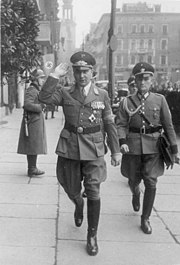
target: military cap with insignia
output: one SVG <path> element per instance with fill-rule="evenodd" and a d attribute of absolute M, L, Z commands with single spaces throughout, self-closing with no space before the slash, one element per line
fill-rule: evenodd
<path fill-rule="evenodd" d="M 91 70 L 96 63 L 95 59 L 92 55 L 88 53 L 83 51 L 78 51 L 80 52 L 77 52 L 71 56 L 70 60 L 72 64 L 73 67 L 77 67 L 85 69 L 88 69 L 91 68 Z"/>
<path fill-rule="evenodd" d="M 134 85 L 135 83 L 135 77 L 134 76 L 130 76 L 128 80 L 127 79 L 127 83 L 130 87 L 130 85 Z"/>
<path fill-rule="evenodd" d="M 154 74 L 154 70 L 153 66 L 145 62 L 139 62 L 141 63 L 137 63 L 134 67 L 132 71 L 133 75 L 136 76 L 141 75 L 148 74 L 153 76 Z"/>

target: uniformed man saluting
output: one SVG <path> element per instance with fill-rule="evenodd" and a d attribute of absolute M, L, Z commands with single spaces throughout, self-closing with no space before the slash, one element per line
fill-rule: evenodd
<path fill-rule="evenodd" d="M 75 85 L 68 89 L 64 87 L 56 88 L 59 78 L 67 73 L 68 69 L 67 64 L 60 64 L 48 78 L 39 95 L 39 100 L 47 104 L 53 104 L 62 106 L 65 118 L 65 122 L 63 130 L 61 131 L 59 140 L 57 145 L 56 152 L 58 156 L 57 167 L 57 177 L 60 183 L 69 197 L 75 204 L 74 220 L 77 227 L 80 227 L 83 221 L 83 213 L 84 201 L 81 194 L 81 183 L 83 182 L 87 196 L 87 213 L 88 223 L 87 246 L 87 251 L 89 255 L 96 255 L 98 252 L 97 237 L 97 233 L 100 211 L 100 185 L 106 178 L 106 165 L 104 160 L 104 156 L 107 151 L 105 140 L 105 135 L 107 134 L 112 159 L 111 161 L 112 165 L 116 166 L 120 164 L 120 153 L 118 143 L 117 133 L 112 114 L 109 97 L 107 92 L 95 86 L 94 82 L 91 81 L 93 77 L 93 67 L 95 64 L 95 58 L 86 52 L 82 51 L 74 54 L 70 59 L 72 64 L 75 81 Z"/>
<path fill-rule="evenodd" d="M 122 175 L 128 178 L 131 191 L 133 195 L 132 199 L 132 203 L 134 211 L 139 211 L 140 207 L 140 190 L 139 185 L 142 179 L 144 182 L 145 188 L 141 221 L 141 228 L 144 233 L 151 234 L 152 230 L 149 220 L 155 197 L 156 191 L 157 177 L 163 175 L 164 171 L 164 166 L 162 158 L 159 153 L 158 144 L 158 140 L 162 127 L 169 138 L 173 155 L 173 160 L 175 161 L 178 150 L 177 149 L 176 138 L 168 105 L 163 95 L 150 92 L 149 90 L 151 86 L 154 73 L 154 68 L 148 63 L 143 62 L 135 65 L 132 72 L 135 77 L 135 80 L 138 91 L 134 94 L 126 98 L 121 102 L 116 121 L 119 138 L 121 152 L 123 153 L 122 159 L 121 170 Z"/>

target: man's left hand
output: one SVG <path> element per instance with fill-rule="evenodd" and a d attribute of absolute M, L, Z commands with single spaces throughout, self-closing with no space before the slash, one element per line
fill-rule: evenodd
<path fill-rule="evenodd" d="M 117 154 L 112 154 L 111 157 L 111 165 L 116 166 L 120 165 L 121 158 L 121 154 L 119 153 L 115 153 Z"/>

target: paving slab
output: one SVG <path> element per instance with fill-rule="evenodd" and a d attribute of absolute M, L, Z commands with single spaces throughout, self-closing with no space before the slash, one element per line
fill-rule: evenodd
<path fill-rule="evenodd" d="M 175 195 L 171 194 L 167 196 L 168 195 L 162 195 L 157 194 L 155 200 L 155 202 L 154 206 L 156 210 L 157 211 L 178 212 L 180 212 L 180 195 Z"/>
<path fill-rule="evenodd" d="M 129 242 L 111 242 L 111 243 L 104 241 L 99 241 L 99 252 L 97 256 L 93 257 L 88 256 L 85 249 L 86 245 L 86 241 L 74 241 L 58 240 L 58 265 L 67 265 L 71 264 L 88 265 L 101 265 L 99 264 L 108 265 L 170 265 L 180 265 L 180 245 L 157 243 L 158 244 L 141 242 L 136 244 Z"/>
<path fill-rule="evenodd" d="M 0 264 L 3 265 L 51 265 L 55 264 L 55 248 L 53 247 L 22 247 L 4 246 L 0 246 Z"/>
<path fill-rule="evenodd" d="M 9 204 L 5 203 L 7 204 L 0 204 L 0 217 L 20 218 L 45 219 L 55 219 L 57 216 L 57 210 L 58 206 L 56 205 L 46 205 L 38 204 L 34 205 L 20 204 Z"/>
<path fill-rule="evenodd" d="M 53 204 L 57 204 L 58 194 L 58 186 L 52 185 L 35 185 L 17 184 L 5 183 L 1 183 L 0 186 L 0 200 L 1 204 L 5 203 L 20 204 L 45 204 L 49 205 Z"/>
<path fill-rule="evenodd" d="M 156 217 L 151 217 L 151 223 L 153 228 L 153 232 L 151 235 L 147 235 L 142 232 L 140 228 L 140 218 L 137 216 L 130 216 L 132 217 L 121 215 L 122 216 L 116 215 L 107 215 L 101 214 L 100 219 L 98 233 L 98 239 L 103 241 L 134 242 L 146 242 L 153 243 L 151 242 L 158 243 L 176 243 L 160 219 Z M 87 224 L 86 215 L 82 226 L 79 228 L 75 227 L 72 213 L 61 213 L 59 221 L 58 234 L 58 239 L 75 240 L 85 240 L 87 232 Z"/>
<path fill-rule="evenodd" d="M 19 246 L 24 247 L 22 246 L 30 247 L 28 246 L 35 247 L 39 246 L 44 247 L 55 247 L 56 241 L 56 221 L 51 219 L 29 219 L 15 218 L 11 218 L 1 217 L 0 220 L 0 246 Z"/>

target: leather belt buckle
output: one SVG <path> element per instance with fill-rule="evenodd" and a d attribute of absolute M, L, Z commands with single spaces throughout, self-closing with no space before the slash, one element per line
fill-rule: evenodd
<path fill-rule="evenodd" d="M 146 134 L 146 128 L 144 126 L 140 128 L 140 134 Z"/>
<path fill-rule="evenodd" d="M 83 134 L 83 127 L 78 127 L 77 129 L 77 133 L 81 134 L 82 132 Z"/>

